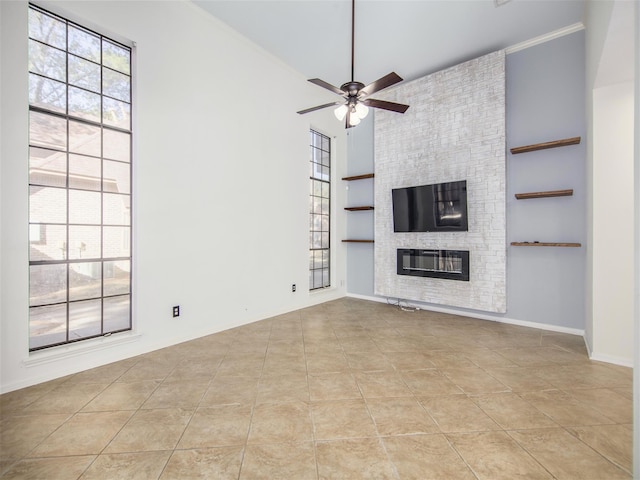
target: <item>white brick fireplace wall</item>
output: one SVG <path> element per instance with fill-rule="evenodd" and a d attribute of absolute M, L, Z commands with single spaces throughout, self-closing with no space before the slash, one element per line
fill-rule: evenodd
<path fill-rule="evenodd" d="M 501 313 L 506 311 L 505 123 L 505 51 L 498 51 L 391 89 L 374 97 L 409 104 L 410 108 L 404 115 L 377 110 L 375 120 L 375 295 Z M 469 232 L 393 233 L 391 189 L 396 188 L 453 181 L 467 180 Z M 470 278 L 469 282 L 396 275 L 396 248 L 468 250 L 470 254 Z"/>

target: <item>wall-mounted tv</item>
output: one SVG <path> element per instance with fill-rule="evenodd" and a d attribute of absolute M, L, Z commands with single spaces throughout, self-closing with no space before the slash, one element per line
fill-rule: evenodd
<path fill-rule="evenodd" d="M 467 191 L 466 180 L 459 181 L 392 189 L 393 212 L 394 232 L 443 232 L 468 231 L 467 210 Z"/>

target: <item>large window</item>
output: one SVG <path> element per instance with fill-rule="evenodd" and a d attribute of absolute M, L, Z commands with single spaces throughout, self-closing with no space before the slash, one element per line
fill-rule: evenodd
<path fill-rule="evenodd" d="M 34 6 L 29 7 L 29 154 L 30 332 L 30 349 L 34 350 L 131 329 L 131 50 L 126 46 Z"/>
<path fill-rule="evenodd" d="M 312 130 L 310 134 L 310 213 L 309 288 L 313 290 L 330 286 L 330 187 L 331 145 L 330 138 Z"/>

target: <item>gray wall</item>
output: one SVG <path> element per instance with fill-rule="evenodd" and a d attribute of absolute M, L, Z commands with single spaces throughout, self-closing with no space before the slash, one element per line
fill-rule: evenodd
<path fill-rule="evenodd" d="M 507 241 L 541 241 L 580 242 L 584 246 L 580 248 L 509 247 L 507 279 L 508 301 L 507 317 L 515 319 L 580 329 L 585 329 L 584 291 L 585 287 L 586 196 L 585 163 L 586 148 L 585 95 L 585 31 L 581 31 L 507 56 L 507 148 L 576 136 L 583 137 L 580 145 L 507 156 Z M 514 194 L 518 192 L 555 190 L 573 188 L 574 196 L 529 200 L 515 200 Z"/>
<path fill-rule="evenodd" d="M 506 88 L 507 148 L 580 135 L 584 139 L 580 145 L 517 155 L 507 154 L 507 310 L 505 314 L 490 314 L 494 317 L 551 325 L 555 327 L 584 330 L 584 282 L 586 227 L 585 166 L 584 31 L 506 55 Z M 372 274 L 373 270 L 373 249 L 367 245 L 366 249 L 349 247 L 347 258 L 347 290 L 349 294 L 374 297 Z M 373 126 L 369 123 L 354 128 L 349 139 L 349 172 L 358 173 L 361 166 L 364 171 L 372 164 L 368 156 L 373 144 Z M 550 190 L 574 188 L 574 197 L 567 197 L 516 201 L 513 195 L 518 192 Z M 510 241 L 537 241 L 582 242 L 583 248 L 510 247 Z M 356 235 L 354 216 L 348 216 L 350 234 Z M 475 312 L 470 310 L 456 309 L 461 312 Z"/>
<path fill-rule="evenodd" d="M 351 294 L 367 296 L 373 296 L 374 286 L 374 245 L 369 243 L 351 243 L 346 245 L 347 251 L 347 291 Z M 370 113 L 358 126 L 347 131 L 347 153 L 348 163 L 347 176 L 374 173 L 374 152 L 373 119 L 374 115 Z M 374 239 L 374 211 L 369 211 L 347 212 L 347 233 L 346 237 Z M 342 187 L 346 189 L 348 206 L 374 205 L 374 180 L 367 179 L 358 181 L 342 182 Z"/>

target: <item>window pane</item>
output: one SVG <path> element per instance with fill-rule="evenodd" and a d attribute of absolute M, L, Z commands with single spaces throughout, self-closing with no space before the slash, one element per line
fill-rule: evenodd
<path fill-rule="evenodd" d="M 102 266 L 101 262 L 89 262 L 85 263 L 74 263 L 69 265 L 69 300 L 72 301 L 95 298 L 99 298 L 102 293 Z"/>
<path fill-rule="evenodd" d="M 130 77 L 123 74 L 107 68 L 103 68 L 103 94 L 126 102 L 130 102 Z"/>
<path fill-rule="evenodd" d="M 104 97 L 103 100 L 103 123 L 127 130 L 130 130 L 130 107 L 127 103 Z"/>
<path fill-rule="evenodd" d="M 105 160 L 103 163 L 103 191 L 122 193 L 126 194 L 130 193 L 130 165 L 127 163 L 109 161 Z"/>
<path fill-rule="evenodd" d="M 104 295 L 107 296 L 126 294 L 130 293 L 130 261 L 126 260 L 122 261 L 104 261 Z"/>
<path fill-rule="evenodd" d="M 99 224 L 101 220 L 101 194 L 98 192 L 92 192 L 76 190 L 69 190 L 69 223 L 74 224 Z"/>
<path fill-rule="evenodd" d="M 313 189 L 313 195 L 318 196 L 318 197 L 322 195 L 322 184 L 323 182 L 315 180 L 313 182 L 314 191 Z"/>
<path fill-rule="evenodd" d="M 102 302 L 99 298 L 98 300 L 89 300 L 69 303 L 69 339 L 72 340 L 94 336 L 101 334 L 101 322 L 102 314 L 101 310 Z"/>
<path fill-rule="evenodd" d="M 322 234 L 319 232 L 313 232 L 313 237 L 312 248 L 316 249 L 321 248 L 323 247 L 322 242 Z"/>
<path fill-rule="evenodd" d="M 129 250 L 130 238 L 130 231 L 129 227 L 103 227 L 103 258 L 109 258 L 128 257 L 130 252 Z"/>
<path fill-rule="evenodd" d="M 131 232 L 131 103 L 130 50 L 80 26 L 30 5 L 28 9 L 30 34 L 29 45 L 29 173 L 30 349 L 37 349 L 131 328 L 130 306 L 131 284 L 130 236 Z"/>
<path fill-rule="evenodd" d="M 100 93 L 100 66 L 97 64 L 73 55 L 69 55 L 69 84 L 87 89 L 96 92 Z"/>
<path fill-rule="evenodd" d="M 130 74 L 130 51 L 105 40 L 102 43 L 103 53 L 103 64 L 108 67 L 126 74 Z"/>
<path fill-rule="evenodd" d="M 101 162 L 99 158 L 89 157 L 81 155 L 69 154 L 69 187 L 74 188 L 90 190 L 101 190 L 101 179 L 100 172 Z"/>
<path fill-rule="evenodd" d="M 128 329 L 130 324 L 130 295 L 125 295 L 123 296 L 113 297 L 104 299 L 104 325 L 105 331 L 115 331 Z"/>
<path fill-rule="evenodd" d="M 103 194 L 103 224 L 110 225 L 130 225 L 130 198 L 128 195 L 110 194 Z"/>
<path fill-rule="evenodd" d="M 329 215 L 329 200 L 327 199 L 322 199 L 321 202 L 321 213 L 325 215 Z"/>
<path fill-rule="evenodd" d="M 33 147 L 31 147 L 29 161 L 29 183 L 37 185 L 42 185 L 66 187 L 66 174 L 67 170 L 66 161 L 66 154 L 61 152 Z"/>
<path fill-rule="evenodd" d="M 69 187 L 74 188 L 90 190 L 101 190 L 101 163 L 100 159 L 81 155 L 69 154 Z"/>
<path fill-rule="evenodd" d="M 323 288 L 329 285 L 329 260 L 330 198 L 331 193 L 330 182 L 330 138 L 315 132 L 311 131 L 310 163 L 311 167 L 311 192 L 310 237 L 310 275 L 309 280 L 311 289 Z"/>
<path fill-rule="evenodd" d="M 67 142 L 67 122 L 64 118 L 32 111 L 29 115 L 29 125 L 30 129 L 29 138 L 30 145 L 35 146 L 39 146 L 61 150 L 66 150 Z"/>
<path fill-rule="evenodd" d="M 65 302 L 67 298 L 67 264 L 55 264 L 53 265 L 32 265 L 30 268 L 30 306 L 37 306 Z"/>
<path fill-rule="evenodd" d="M 73 121 L 69 121 L 69 151 L 72 152 L 88 155 L 99 156 L 101 155 L 101 134 L 100 127 L 94 126 L 79 122 Z"/>
<path fill-rule="evenodd" d="M 96 62 L 100 62 L 100 39 L 96 36 L 88 32 L 73 26 L 69 26 L 69 44 L 68 51 L 74 54 Z"/>
<path fill-rule="evenodd" d="M 66 56 L 64 52 L 32 40 L 29 40 L 29 71 L 43 75 L 50 78 L 64 82 L 66 79 Z"/>
<path fill-rule="evenodd" d="M 329 231 L 329 218 L 331 218 L 327 215 L 322 215 L 321 218 L 321 228 L 319 228 L 323 231 Z"/>
<path fill-rule="evenodd" d="M 329 268 L 329 264 L 330 260 L 329 255 L 329 250 L 323 250 L 323 262 L 322 267 L 325 268 Z"/>
<path fill-rule="evenodd" d="M 130 142 L 131 134 L 115 131 L 104 127 L 103 132 L 103 146 L 104 150 L 103 154 L 105 158 L 127 162 L 130 162 Z"/>
<path fill-rule="evenodd" d="M 66 211 L 67 209 L 67 194 L 65 189 L 45 187 L 30 186 L 29 209 L 30 213 L 29 218 L 29 223 L 66 223 L 67 219 Z"/>
<path fill-rule="evenodd" d="M 29 9 L 29 36 L 40 41 L 59 48 L 64 49 L 66 42 L 66 25 L 65 23 L 34 9 Z"/>
<path fill-rule="evenodd" d="M 101 118 L 101 108 L 100 95 L 74 87 L 69 87 L 69 98 L 68 102 L 69 108 L 69 114 L 78 117 L 91 121 L 100 122 Z"/>
<path fill-rule="evenodd" d="M 37 75 L 33 74 L 29 74 L 29 104 L 35 106 L 45 109 L 61 113 L 66 113 L 66 84 Z"/>
<path fill-rule="evenodd" d="M 30 261 L 64 260 L 66 257 L 67 226 L 63 225 L 31 224 L 29 227 L 30 257 Z"/>
<path fill-rule="evenodd" d="M 317 215 L 313 214 L 315 215 L 311 215 L 312 220 L 313 218 L 312 229 L 313 231 L 317 231 L 321 230 L 321 220 L 322 216 L 321 215 Z"/>
<path fill-rule="evenodd" d="M 56 305 L 30 308 L 30 337 L 29 348 L 33 349 L 55 344 L 66 342 L 66 333 L 67 307 L 65 303 L 61 305 Z"/>
<path fill-rule="evenodd" d="M 97 259 L 101 257 L 101 226 L 69 226 L 69 259 Z"/>
<path fill-rule="evenodd" d="M 314 288 L 321 288 L 323 285 L 323 281 L 322 283 L 323 278 L 323 274 L 322 270 L 314 270 L 313 273 L 313 280 Z"/>

